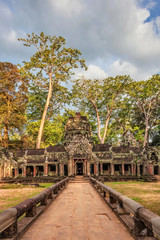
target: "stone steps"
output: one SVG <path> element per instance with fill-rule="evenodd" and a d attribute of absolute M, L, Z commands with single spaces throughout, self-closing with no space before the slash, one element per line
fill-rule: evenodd
<path fill-rule="evenodd" d="M 68 182 L 75 183 L 85 183 L 89 181 L 89 179 L 90 178 L 81 176 L 78 176 L 70 178 L 70 181 Z"/>

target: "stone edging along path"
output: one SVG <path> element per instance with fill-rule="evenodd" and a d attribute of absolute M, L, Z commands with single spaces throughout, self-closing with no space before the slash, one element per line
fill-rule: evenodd
<path fill-rule="evenodd" d="M 69 180 L 68 177 L 55 184 L 41 192 L 37 195 L 24 201 L 19 204 L 0 213 L 0 239 L 4 239 L 17 240 L 21 238 L 21 237 L 37 219 L 50 205 L 57 197 L 67 185 Z M 24 213 L 26 215 L 23 217 Z"/>
<path fill-rule="evenodd" d="M 50 206 L 43 215 L 41 215 L 25 234 L 22 238 L 22 240 L 32 239 L 45 240 L 98 240 L 132 240 L 133 238 L 116 216 L 113 212 L 101 198 L 97 192 L 88 181 L 72 180 L 67 186 L 63 192 Z"/>

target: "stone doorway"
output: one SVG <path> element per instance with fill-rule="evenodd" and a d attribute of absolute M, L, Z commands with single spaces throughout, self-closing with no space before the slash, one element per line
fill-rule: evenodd
<path fill-rule="evenodd" d="M 76 175 L 83 175 L 83 162 L 77 162 L 76 165 Z"/>
<path fill-rule="evenodd" d="M 74 159 L 73 167 L 74 169 L 74 175 L 85 175 L 87 170 L 87 166 L 85 165 L 87 165 L 87 161 L 86 160 L 81 158 L 76 158 L 78 159 Z"/>

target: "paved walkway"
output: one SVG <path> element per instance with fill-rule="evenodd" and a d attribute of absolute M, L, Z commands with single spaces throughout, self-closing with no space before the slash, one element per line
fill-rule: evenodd
<path fill-rule="evenodd" d="M 51 205 L 36 221 L 27 232 L 21 239 L 24 240 L 129 240 L 133 239 L 122 224 L 112 212 L 93 187 L 87 182 L 78 182 L 76 183 L 69 183 L 65 190 L 59 195 Z"/>

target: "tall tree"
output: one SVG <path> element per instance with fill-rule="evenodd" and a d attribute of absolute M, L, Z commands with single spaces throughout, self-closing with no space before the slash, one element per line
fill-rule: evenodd
<path fill-rule="evenodd" d="M 66 43 L 64 38 L 60 36 L 61 37 L 51 36 L 46 36 L 42 31 L 39 36 L 33 33 L 31 35 L 27 34 L 27 38 L 18 39 L 24 42 L 24 46 L 28 47 L 33 46 L 37 49 L 36 53 L 31 57 L 29 62 L 24 62 L 24 68 L 29 74 L 32 80 L 33 80 L 38 84 L 44 85 L 48 84 L 48 93 L 43 112 L 40 126 L 38 134 L 36 148 L 40 148 L 40 145 L 42 137 L 44 125 L 48 109 L 52 95 L 53 89 L 62 82 L 66 81 L 72 73 L 71 70 L 74 68 L 78 68 L 78 62 L 81 67 L 86 67 L 84 59 L 80 59 L 81 52 L 79 50 L 71 48 L 66 48 L 65 45 Z M 34 73 L 35 70 L 35 75 Z"/>
<path fill-rule="evenodd" d="M 29 102 L 27 106 L 27 114 L 28 120 L 33 122 L 34 121 L 40 120 L 42 118 L 43 112 L 45 105 L 48 93 L 47 88 L 48 90 L 48 85 L 42 87 L 34 83 L 30 84 L 29 91 Z M 70 102 L 70 94 L 69 89 L 63 86 L 58 85 L 53 87 L 52 95 L 48 109 L 46 117 L 46 121 L 53 120 L 54 116 L 54 114 L 58 114 L 60 111 L 60 109 Z"/>
<path fill-rule="evenodd" d="M 158 73 L 157 75 L 153 75 L 149 80 L 145 81 L 134 82 L 133 85 L 131 92 L 130 90 L 130 95 L 131 95 L 134 101 L 134 107 L 136 112 L 136 109 L 141 113 L 144 120 L 145 129 L 144 134 L 143 148 L 145 149 L 148 144 L 149 138 L 149 132 L 153 127 L 159 123 L 159 119 L 160 99 L 160 76 Z"/>
<path fill-rule="evenodd" d="M 1 101 L 0 110 L 0 120 L 1 132 L 3 132 L 3 141 L 1 140 L 3 143 L 4 147 L 8 147 L 9 139 L 9 132 L 13 128 L 20 128 L 25 123 L 26 119 L 26 117 L 25 110 L 28 99 L 28 94 L 27 96 L 28 88 L 28 80 L 25 76 L 21 74 L 20 70 L 16 66 L 11 63 L 7 62 L 0 62 L 0 97 Z"/>
<path fill-rule="evenodd" d="M 109 77 L 100 81 L 96 79 L 92 81 L 93 80 L 83 78 L 76 80 L 74 85 L 73 88 L 73 96 L 74 96 L 81 100 L 79 102 L 79 106 L 80 110 L 81 110 L 85 109 L 89 114 L 93 116 L 93 115 L 97 117 L 98 137 L 100 142 L 102 145 L 105 141 L 106 136 L 109 122 L 114 111 L 118 108 L 123 108 L 123 102 L 124 94 L 126 93 L 126 89 L 130 87 L 131 81 L 130 77 L 128 76 L 116 76 L 115 78 L 111 77 Z"/>

